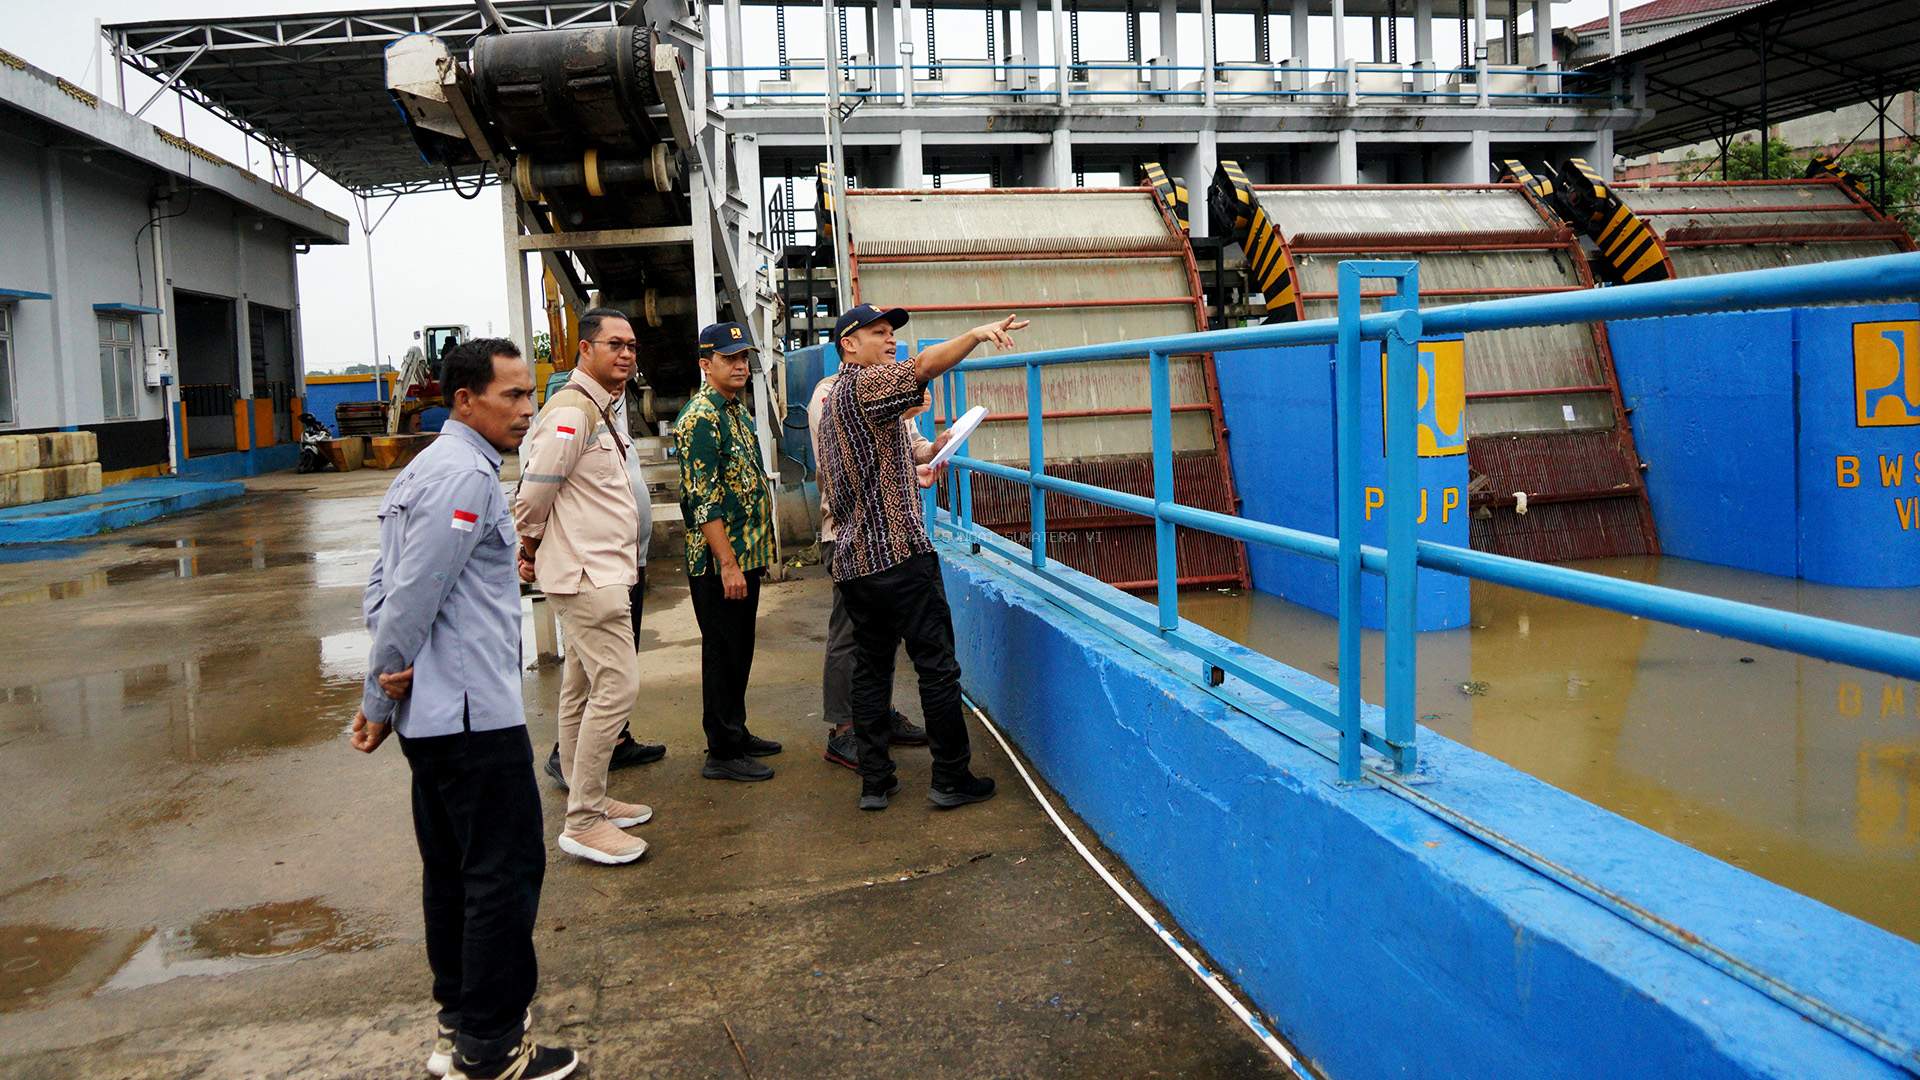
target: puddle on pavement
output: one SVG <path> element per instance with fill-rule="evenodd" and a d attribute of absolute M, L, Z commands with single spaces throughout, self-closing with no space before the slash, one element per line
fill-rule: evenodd
<path fill-rule="evenodd" d="M 231 546 L 180 546 L 150 542 L 130 546 L 138 548 L 163 548 L 182 552 L 176 557 L 127 563 L 91 572 L 81 576 L 20 589 L 0 594 L 0 606 L 76 599 L 96 595 L 112 588 L 162 580 L 181 580 L 316 564 L 315 553 L 298 551 L 269 551 L 265 545 Z"/>
<path fill-rule="evenodd" d="M 373 944 L 370 938 L 348 932 L 339 911 L 311 899 L 214 912 L 186 927 L 155 930 L 101 989 L 107 992 L 137 989 L 188 976 L 222 976 L 334 952 L 353 951 Z"/>
<path fill-rule="evenodd" d="M 229 753 L 310 744 L 338 735 L 348 724 L 359 701 L 366 652 L 350 665 L 345 654 L 330 655 L 319 638 L 263 634 L 255 641 L 188 660 L 140 665 L 0 690 L 0 733 L 83 739 L 97 751 L 129 742 L 142 750 L 156 743 L 171 757 L 192 761 L 212 760 Z"/>
<path fill-rule="evenodd" d="M 0 1013 L 36 1007 L 59 999 L 143 988 L 186 976 L 222 976 L 332 953 L 354 951 L 378 944 L 370 935 L 352 930 L 338 911 L 311 898 L 214 912 L 186 926 L 132 932 L 33 925 L 0 926 Z"/>
<path fill-rule="evenodd" d="M 70 929 L 39 925 L 0 926 L 0 1013 L 31 1007 L 49 999 L 82 962 L 105 942 L 108 936 L 104 931 Z"/>
<path fill-rule="evenodd" d="M 1471 629 L 1421 634 L 1418 701 L 1422 724 L 1666 835 L 1910 939 L 1920 936 L 1920 775 L 1920 684 L 1476 581 Z M 1841 589 L 1669 559 L 1611 559 L 1577 564 L 1580 569 L 1903 632 L 1914 633 L 1920 589 Z M 1206 594 L 1182 597 L 1182 615 L 1319 678 L 1336 679 L 1334 620 L 1271 596 Z M 1382 641 L 1372 632 L 1365 636 L 1367 700 L 1380 701 Z"/>

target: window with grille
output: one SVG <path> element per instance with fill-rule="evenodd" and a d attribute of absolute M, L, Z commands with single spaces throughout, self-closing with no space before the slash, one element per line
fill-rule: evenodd
<path fill-rule="evenodd" d="M 138 408 L 137 372 L 135 368 L 132 324 L 130 319 L 102 317 L 98 319 L 103 411 L 105 420 L 136 419 Z"/>

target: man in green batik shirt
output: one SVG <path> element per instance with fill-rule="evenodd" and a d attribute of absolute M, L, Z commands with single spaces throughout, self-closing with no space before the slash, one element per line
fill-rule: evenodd
<path fill-rule="evenodd" d="M 755 625 L 761 579 L 775 558 L 770 494 L 754 427 L 741 396 L 748 380 L 755 349 L 743 326 L 724 322 L 704 329 L 698 342 L 704 381 L 677 417 L 674 430 L 682 476 L 682 511 L 687 530 L 686 555 L 692 603 L 702 633 L 703 723 L 709 750 L 701 775 L 716 780 L 758 781 L 772 778 L 773 769 L 754 759 L 780 753 L 782 744 L 753 735 L 747 728 L 745 696 L 753 658 Z"/>

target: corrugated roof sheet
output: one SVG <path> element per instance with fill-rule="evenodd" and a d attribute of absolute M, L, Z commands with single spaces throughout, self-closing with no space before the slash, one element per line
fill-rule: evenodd
<path fill-rule="evenodd" d="M 1669 19 L 1677 19 L 1692 16 L 1733 14 L 1756 5 L 1760 0 L 1651 0 L 1647 3 L 1621 11 L 1620 19 L 1623 27 Z M 1573 33 L 1585 33 L 1608 29 L 1608 19 L 1604 16 L 1573 28 Z"/>

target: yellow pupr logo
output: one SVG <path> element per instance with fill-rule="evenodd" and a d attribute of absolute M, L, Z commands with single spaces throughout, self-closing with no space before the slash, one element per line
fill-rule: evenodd
<path fill-rule="evenodd" d="M 1916 356 L 1916 346 L 1920 346 L 1920 320 L 1856 323 L 1853 327 L 1854 392 L 1857 427 L 1920 426 L 1920 356 Z"/>
<path fill-rule="evenodd" d="M 1419 457 L 1443 457 L 1464 454 L 1467 450 L 1465 414 L 1464 340 L 1420 341 L 1417 346 L 1418 370 L 1416 401 L 1417 452 Z M 1386 358 L 1382 355 L 1382 398 L 1383 440 L 1386 411 Z"/>

